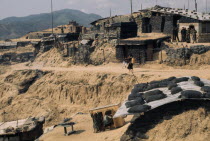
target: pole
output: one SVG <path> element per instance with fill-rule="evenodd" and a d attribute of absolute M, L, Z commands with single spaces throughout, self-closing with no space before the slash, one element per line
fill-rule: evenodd
<path fill-rule="evenodd" d="M 54 22 L 53 9 L 53 0 L 51 0 L 51 10 L 52 22 L 52 34 L 54 34 L 53 28 L 54 26 Z"/>
<path fill-rule="evenodd" d="M 133 12 L 133 9 L 132 0 L 130 0 L 131 4 L 131 16 Z"/>
<path fill-rule="evenodd" d="M 196 0 L 195 1 L 195 10 L 197 13 L 197 4 Z"/>
<path fill-rule="evenodd" d="M 208 1 L 206 0 L 206 12 L 207 14 L 208 5 Z"/>
<path fill-rule="evenodd" d="M 110 7 L 110 19 L 112 16 L 112 11 Z"/>
<path fill-rule="evenodd" d="M 142 9 L 142 3 L 141 5 L 141 11 Z"/>
<path fill-rule="evenodd" d="M 188 9 L 189 11 L 189 7 L 190 3 L 189 0 L 188 1 Z"/>

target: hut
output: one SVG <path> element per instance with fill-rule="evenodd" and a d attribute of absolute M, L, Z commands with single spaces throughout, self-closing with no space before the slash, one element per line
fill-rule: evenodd
<path fill-rule="evenodd" d="M 106 113 L 108 113 L 113 117 L 116 112 L 118 109 L 120 105 L 118 104 L 113 104 L 115 105 L 110 105 L 96 108 L 89 110 L 90 113 L 93 120 L 94 130 L 96 132 L 104 131 L 107 128 L 105 128 L 103 123 L 104 115 L 105 117 Z M 111 128 L 118 128 L 123 126 L 124 124 L 125 126 L 125 121 L 123 117 L 116 117 L 118 118 L 113 118 L 113 125 L 112 123 Z"/>

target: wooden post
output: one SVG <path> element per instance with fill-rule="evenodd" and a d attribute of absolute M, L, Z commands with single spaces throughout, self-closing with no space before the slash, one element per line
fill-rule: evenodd
<path fill-rule="evenodd" d="M 68 128 L 64 127 L 64 134 L 67 135 L 67 129 Z"/>

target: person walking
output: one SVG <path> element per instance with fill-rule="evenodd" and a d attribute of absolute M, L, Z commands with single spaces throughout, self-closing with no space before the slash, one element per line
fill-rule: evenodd
<path fill-rule="evenodd" d="M 182 41 L 182 42 L 186 42 L 186 37 L 187 31 L 185 27 L 183 27 L 181 31 Z"/>
<path fill-rule="evenodd" d="M 128 67 L 127 67 L 129 71 L 130 74 L 130 72 L 133 73 L 133 65 L 135 62 L 135 60 L 131 54 L 128 59 Z"/>

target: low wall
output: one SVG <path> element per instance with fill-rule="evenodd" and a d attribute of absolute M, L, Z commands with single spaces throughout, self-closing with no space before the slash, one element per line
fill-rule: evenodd
<path fill-rule="evenodd" d="M 162 47 L 165 52 L 166 52 L 167 58 L 165 60 L 161 60 L 164 61 L 162 62 L 168 65 L 177 66 L 181 66 L 190 64 L 191 58 L 194 55 L 202 55 L 209 51 L 210 51 L 210 46 L 196 45 L 198 46 L 192 46 L 189 48 L 181 48 L 177 49 L 171 48 L 164 44 L 163 43 Z M 207 62 L 205 63 L 210 64 L 210 63 Z"/>

